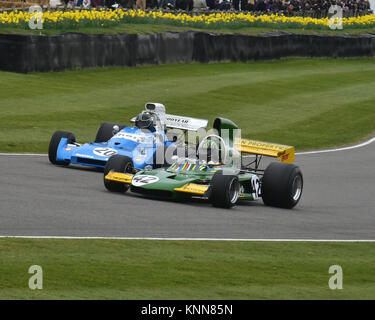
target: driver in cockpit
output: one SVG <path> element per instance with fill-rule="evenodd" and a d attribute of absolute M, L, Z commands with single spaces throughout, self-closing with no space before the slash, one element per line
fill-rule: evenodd
<path fill-rule="evenodd" d="M 146 111 L 144 111 L 138 115 L 135 120 L 135 126 L 140 129 L 142 130 L 143 129 L 149 130 L 151 132 L 155 132 L 156 130 L 154 124 L 154 119 L 152 115 L 148 112 Z"/>

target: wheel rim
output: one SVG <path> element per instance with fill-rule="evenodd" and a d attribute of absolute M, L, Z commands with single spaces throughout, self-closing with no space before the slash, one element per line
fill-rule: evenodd
<path fill-rule="evenodd" d="M 127 164 L 124 169 L 124 173 L 132 173 L 133 169 L 133 167 L 131 163 L 127 163 Z"/>
<path fill-rule="evenodd" d="M 229 191 L 230 200 L 232 204 L 236 203 L 239 197 L 239 183 L 234 179 L 233 179 L 230 186 Z"/>
<path fill-rule="evenodd" d="M 302 193 L 302 179 L 300 175 L 298 175 L 294 178 L 292 188 L 293 199 L 294 201 L 298 201 Z"/>

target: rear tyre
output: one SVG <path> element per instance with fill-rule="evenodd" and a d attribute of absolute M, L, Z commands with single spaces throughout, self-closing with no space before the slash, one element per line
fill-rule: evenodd
<path fill-rule="evenodd" d="M 273 162 L 266 169 L 262 181 L 262 198 L 265 205 L 290 209 L 294 207 L 299 201 L 302 195 L 303 185 L 303 178 L 300 168 L 292 164 L 281 163 Z"/>
<path fill-rule="evenodd" d="M 105 179 L 106 176 L 111 170 L 116 172 L 125 173 L 133 173 L 133 168 L 134 168 L 132 159 L 126 156 L 118 155 L 114 155 L 109 158 L 106 164 L 104 171 L 104 184 L 107 190 L 114 192 L 121 192 L 121 193 L 125 192 L 129 189 L 129 185 L 122 183 L 114 181 L 110 181 Z"/>
<path fill-rule="evenodd" d="M 51 138 L 49 146 L 48 154 L 49 160 L 52 164 L 59 165 L 67 165 L 70 163 L 66 161 L 58 161 L 56 160 L 57 156 L 58 147 L 62 138 L 67 138 L 68 140 L 68 144 L 74 144 L 76 140 L 76 139 L 73 133 L 62 131 L 56 131 Z"/>
<path fill-rule="evenodd" d="M 210 200 L 214 207 L 229 208 L 233 207 L 237 202 L 239 197 L 240 189 L 240 185 L 238 177 L 235 175 L 223 175 L 223 171 L 217 171 L 214 175 L 211 181 L 211 189 Z"/>
<path fill-rule="evenodd" d="M 114 136 L 113 131 L 113 127 L 117 125 L 121 131 L 121 129 L 125 127 L 115 123 L 103 123 L 99 128 L 96 135 L 95 142 L 97 143 L 106 142 Z"/>

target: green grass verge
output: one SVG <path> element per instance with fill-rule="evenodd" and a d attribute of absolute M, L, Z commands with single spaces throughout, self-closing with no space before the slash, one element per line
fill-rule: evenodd
<path fill-rule="evenodd" d="M 375 299 L 375 245 L 368 243 L 300 243 L 292 242 L 270 243 L 264 242 L 180 241 L 94 240 L 0 239 L 0 299 Z M 28 270 L 30 266 L 35 264 L 43 267 L 43 290 L 29 290 L 28 285 L 29 276 Z M 328 286 L 330 276 L 328 272 L 330 265 L 340 265 L 343 269 L 343 290 L 330 290 Z"/>
<path fill-rule="evenodd" d="M 19 34 L 54 35 L 66 32 L 77 32 L 91 34 L 105 34 L 126 33 L 137 34 L 160 33 L 171 31 L 185 31 L 190 30 L 194 31 L 222 33 L 258 34 L 277 31 L 283 31 L 304 34 L 328 34 L 332 35 L 341 34 L 360 34 L 375 33 L 375 27 L 349 28 L 345 28 L 341 30 L 332 30 L 328 28 L 317 29 L 293 27 L 266 26 L 262 27 L 258 26 L 248 27 L 239 27 L 234 29 L 225 26 L 218 28 L 205 27 L 204 29 L 185 26 L 163 24 L 135 23 L 129 23 L 127 24 L 121 24 L 105 27 L 88 27 L 86 26 L 74 28 L 50 29 L 35 30 L 13 27 L 0 26 L 0 34 Z"/>
<path fill-rule="evenodd" d="M 55 130 L 64 130 L 74 132 L 79 142 L 92 141 L 101 122 L 117 122 L 129 124 L 129 119 L 139 113 L 147 101 L 161 102 L 165 104 L 169 113 L 211 119 L 220 116 L 230 118 L 240 126 L 244 137 L 293 145 L 298 149 L 308 149 L 337 146 L 355 142 L 375 132 L 375 59 L 289 59 L 279 61 L 240 63 L 170 65 L 124 68 L 109 68 L 50 73 L 20 74 L 0 72 L 0 152 L 47 152 L 50 137 Z"/>

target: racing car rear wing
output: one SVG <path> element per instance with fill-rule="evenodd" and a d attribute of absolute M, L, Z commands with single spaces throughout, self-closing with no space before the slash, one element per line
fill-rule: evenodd
<path fill-rule="evenodd" d="M 258 155 L 262 155 L 277 158 L 282 162 L 289 163 L 293 163 L 295 158 L 295 150 L 293 146 L 289 146 L 270 143 L 252 140 L 242 139 L 237 139 L 234 144 L 235 148 L 242 153 L 246 153 Z"/>
<path fill-rule="evenodd" d="M 208 125 L 208 120 L 203 119 L 180 116 L 168 114 L 164 114 L 164 119 L 166 128 L 173 129 L 178 129 L 192 131 L 197 131 L 201 128 L 206 129 Z M 131 122 L 135 122 L 136 117 L 135 117 L 131 119 Z"/>
<path fill-rule="evenodd" d="M 195 118 L 180 116 L 167 114 L 165 115 L 166 127 L 169 128 L 180 129 L 184 130 L 193 131 L 197 131 L 201 128 L 206 129 L 208 124 L 208 120 Z"/>

